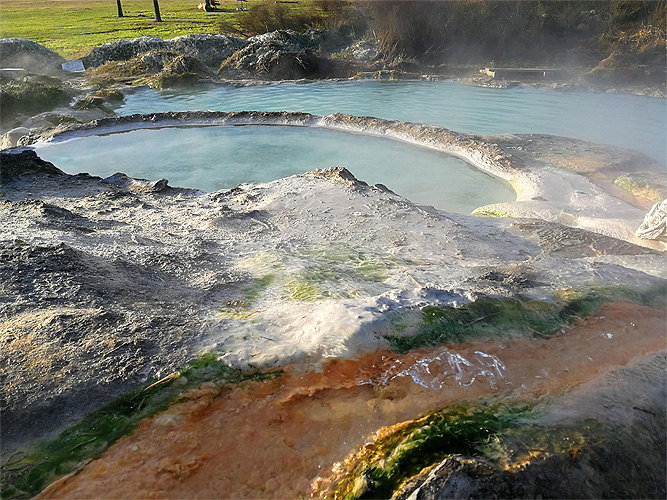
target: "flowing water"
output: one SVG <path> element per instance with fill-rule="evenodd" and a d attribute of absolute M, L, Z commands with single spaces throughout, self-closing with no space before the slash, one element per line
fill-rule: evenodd
<path fill-rule="evenodd" d="M 245 498 L 307 498 L 325 493 L 328 477 L 347 453 L 379 429 L 460 400 L 492 397 L 501 389 L 514 389 L 516 397 L 532 397 L 556 394 L 576 386 L 614 366 L 626 364 L 634 358 L 664 348 L 664 312 L 627 304 L 606 304 L 597 316 L 583 320 L 564 334 L 547 340 L 509 339 L 502 343 L 482 340 L 450 348 L 424 349 L 401 355 L 384 350 L 353 360 L 332 360 L 325 363 L 321 371 L 302 374 L 298 368 L 275 380 L 220 387 L 212 383 L 191 391 L 166 412 L 144 422 L 131 436 L 125 437 L 100 458 L 84 466 L 79 473 L 56 484 L 38 498 Z"/>
<path fill-rule="evenodd" d="M 378 429 L 459 400 L 489 398 L 511 389 L 517 397 L 536 398 L 564 392 L 608 370 L 664 348 L 665 312 L 626 304 L 606 304 L 598 314 L 549 339 L 510 338 L 503 342 L 482 341 L 415 351 L 402 355 L 383 350 L 354 360 L 331 360 L 316 372 L 293 366 L 279 379 L 230 387 L 210 383 L 192 391 L 165 412 L 145 422 L 101 457 L 44 492 L 39 498 L 97 498 L 104 495 L 161 498 L 294 498 L 323 494 L 335 464 Z M 264 181 L 319 167 L 343 164 L 369 183 L 381 182 L 411 199 L 451 209 L 457 190 L 472 202 L 456 211 L 492 202 L 496 191 L 502 199 L 503 185 L 454 158 L 388 140 L 308 128 L 243 126 L 239 127 L 202 127 L 147 130 L 78 139 L 41 147 L 39 154 L 67 170 L 109 175 L 120 170 L 137 177 L 167 177 L 175 184 L 211 190 L 247 181 Z M 196 109 L 305 111 L 316 114 L 345 113 L 436 124 L 456 130 L 483 133 L 547 133 L 630 147 L 665 162 L 666 100 L 619 95 L 522 88 L 503 90 L 466 87 L 450 82 L 384 82 L 364 81 L 218 88 L 184 93 L 143 90 L 130 94 L 120 114 Z M 431 190 L 435 197 L 429 201 L 418 198 Z"/>

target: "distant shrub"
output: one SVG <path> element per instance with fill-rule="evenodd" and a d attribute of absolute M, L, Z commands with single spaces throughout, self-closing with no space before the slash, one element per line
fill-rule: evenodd
<path fill-rule="evenodd" d="M 319 10 L 313 6 L 306 10 L 297 10 L 281 3 L 268 2 L 252 6 L 248 11 L 238 14 L 236 18 L 236 26 L 232 27 L 229 23 L 221 23 L 221 32 L 235 32 L 244 36 L 250 36 L 278 30 L 292 30 L 300 32 L 313 28 L 319 28 L 323 26 L 323 17 Z"/>
<path fill-rule="evenodd" d="M 628 29 L 632 31 L 647 26 L 665 27 L 667 20 L 667 3 L 644 0 L 612 1 L 580 0 L 489 1 L 483 0 L 455 0 L 443 2 L 424 0 L 390 0 L 379 2 L 370 0 L 362 4 L 370 20 L 370 34 L 377 40 L 379 48 L 387 58 L 407 59 L 416 57 L 423 61 L 437 62 L 456 60 L 463 62 L 479 62 L 494 60 L 548 59 L 576 55 L 599 61 L 602 54 L 608 55 L 609 45 L 617 44 Z"/>
<path fill-rule="evenodd" d="M 313 29 L 325 29 L 339 32 L 346 36 L 362 36 L 366 31 L 368 24 L 364 9 L 359 8 L 360 2 L 348 2 L 344 0 L 314 0 L 305 6 L 279 3 L 268 0 L 263 3 L 254 5 L 246 12 L 239 13 L 233 23 L 228 19 L 221 20 L 219 24 L 220 33 L 239 35 L 248 37 L 278 30 L 291 30 L 302 32 Z"/>

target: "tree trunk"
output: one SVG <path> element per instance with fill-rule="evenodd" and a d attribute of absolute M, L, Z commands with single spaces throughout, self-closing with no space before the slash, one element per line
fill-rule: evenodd
<path fill-rule="evenodd" d="M 155 17 L 155 21 L 158 22 L 162 22 L 161 16 L 160 13 L 158 0 L 153 0 L 154 9 Z"/>
<path fill-rule="evenodd" d="M 117 17 L 123 17 L 123 13 L 121 5 L 121 0 L 116 0 L 117 2 Z"/>

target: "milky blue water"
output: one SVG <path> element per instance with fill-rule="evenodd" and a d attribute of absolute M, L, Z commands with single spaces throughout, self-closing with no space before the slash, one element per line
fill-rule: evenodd
<path fill-rule="evenodd" d="M 210 89 L 185 92 L 144 90 L 128 95 L 126 102 L 117 112 L 125 114 L 165 111 L 200 110 L 231 111 L 248 110 L 271 111 L 298 111 L 320 114 L 343 113 L 434 124 L 458 131 L 481 133 L 540 133 L 557 135 L 635 149 L 667 164 L 667 100 L 662 98 L 525 87 L 498 89 L 469 86 L 450 81 L 435 82 L 419 81 L 361 81 L 319 82 L 303 84 L 285 83 L 245 87 L 224 86 Z"/>
<path fill-rule="evenodd" d="M 265 182 L 318 168 L 345 166 L 359 178 L 373 184 L 390 182 L 391 189 L 413 201 L 460 213 L 468 213 L 478 207 L 489 203 L 515 200 L 515 194 L 509 184 L 472 167 L 458 158 L 387 139 L 322 129 L 275 126 L 228 126 L 219 127 L 166 128 L 151 130 L 142 129 L 129 132 L 81 138 L 36 147 L 39 155 L 69 173 L 85 172 L 105 177 L 117 172 L 123 172 L 133 177 L 152 179 L 167 177 L 171 185 L 197 188 L 207 191 L 229 188 L 244 182 Z"/>

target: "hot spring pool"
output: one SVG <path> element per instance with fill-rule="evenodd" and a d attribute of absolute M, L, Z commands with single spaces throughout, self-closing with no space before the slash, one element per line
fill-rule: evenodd
<path fill-rule="evenodd" d="M 231 187 L 244 182 L 265 182 L 319 168 L 345 165 L 358 178 L 371 184 L 382 183 L 412 201 L 449 211 L 467 213 L 485 204 L 515 200 L 515 194 L 508 183 L 479 170 L 458 158 L 393 140 L 315 128 L 247 125 L 149 129 L 79 138 L 36 146 L 39 155 L 69 173 L 85 172 L 105 177 L 120 171 L 137 178 L 155 179 L 166 176 L 172 186 L 191 187 L 212 191 Z"/>
<path fill-rule="evenodd" d="M 467 213 L 478 206 L 516 199 L 508 184 L 475 169 L 459 159 L 390 140 L 312 128 L 246 126 L 242 127 L 207 127 L 147 130 L 78 139 L 38 147 L 40 155 L 71 174 L 83 171 L 105 177 L 121 170 L 131 176 L 153 179 L 165 177 L 175 186 L 193 187 L 211 191 L 246 182 L 264 182 L 322 167 L 346 166 L 359 178 L 373 184 L 380 183 L 415 202 L 432 205 L 443 210 Z M 115 110 L 120 115 L 139 113 L 194 110 L 235 111 L 296 111 L 322 115 L 340 113 L 433 124 L 457 131 L 485 134 L 518 133 L 551 134 L 629 148 L 642 152 L 662 162 L 667 162 L 667 100 L 630 95 L 524 87 L 501 89 L 474 87 L 451 82 L 359 80 L 300 83 L 279 83 L 251 86 L 224 85 L 193 90 L 165 91 L 142 89 L 129 93 L 124 103 Z"/>
<path fill-rule="evenodd" d="M 128 94 L 126 102 L 115 111 L 120 114 L 197 110 L 232 111 L 250 110 L 263 111 L 298 111 L 321 115 L 340 113 L 438 125 L 455 131 L 485 134 L 519 134 L 532 133 L 556 135 L 634 149 L 667 164 L 667 99 L 632 95 L 527 87 L 523 86 L 507 89 L 482 88 L 453 82 L 355 80 L 351 81 L 326 81 L 307 83 L 281 83 L 243 87 L 228 85 L 188 91 L 160 91 L 144 89 Z M 383 182 L 391 187 L 399 187 L 386 177 Z"/>

